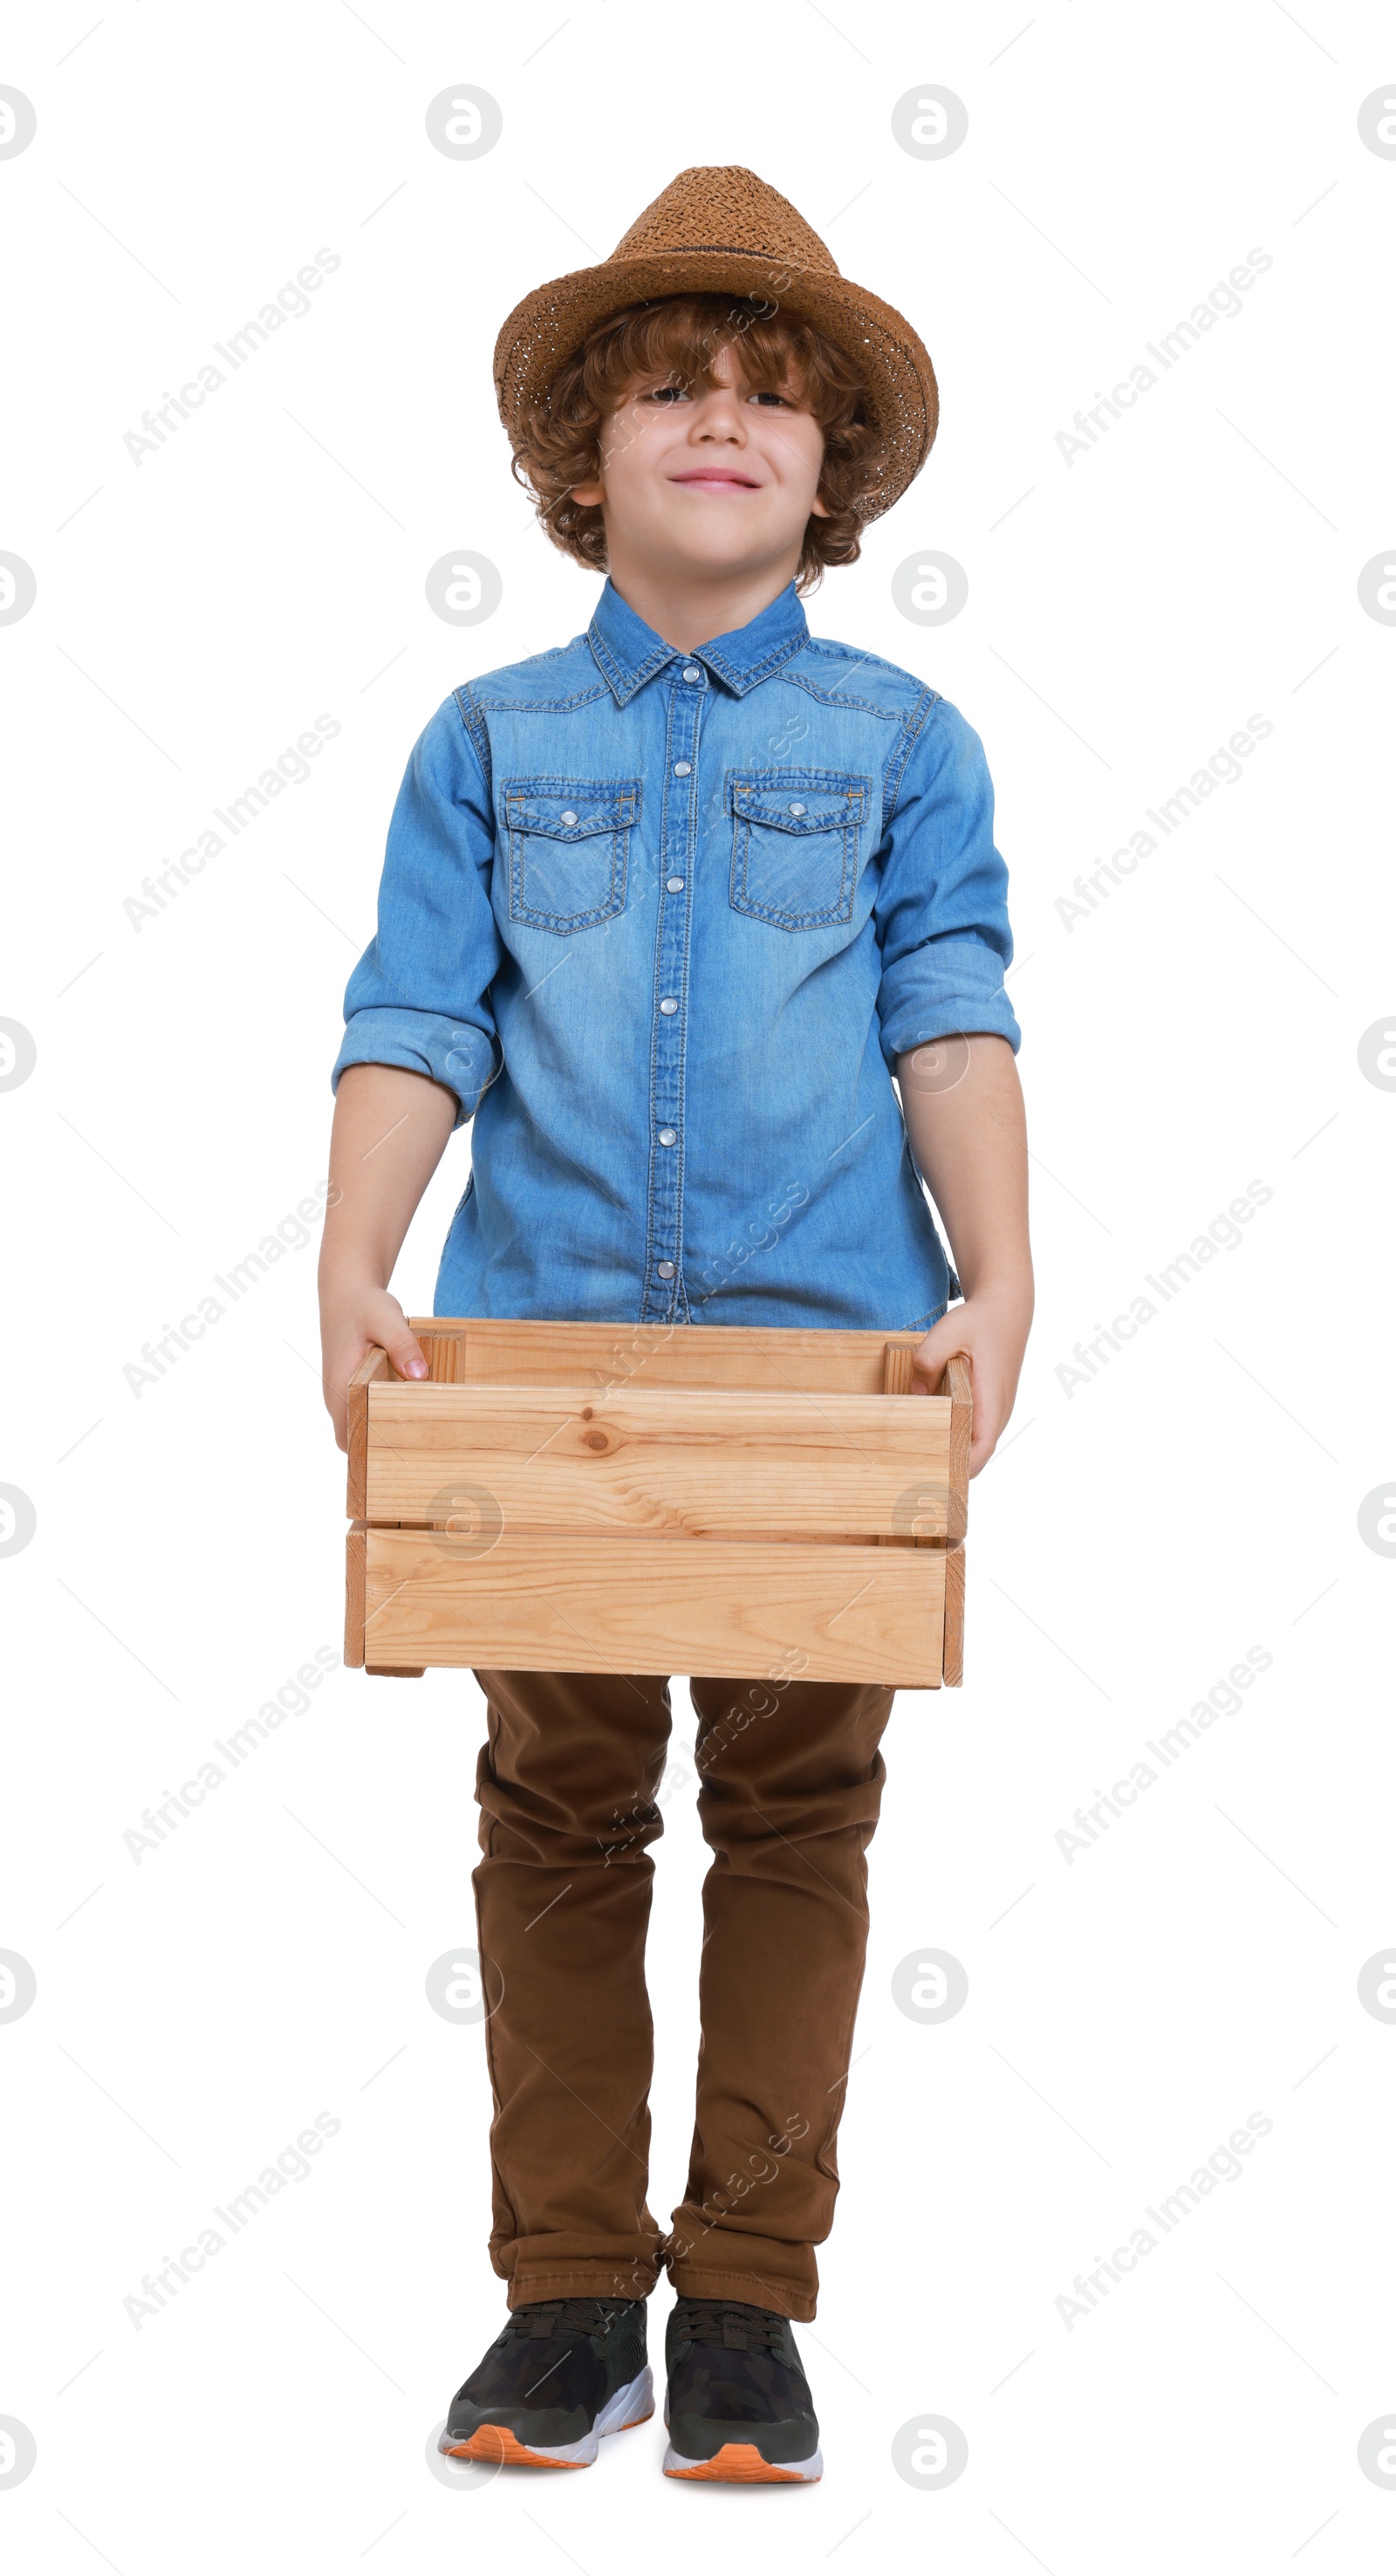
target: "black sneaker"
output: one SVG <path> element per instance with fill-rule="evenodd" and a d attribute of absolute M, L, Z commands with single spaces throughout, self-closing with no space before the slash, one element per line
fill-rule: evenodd
<path fill-rule="evenodd" d="M 667 2323 L 666 2344 L 668 2380 L 665 2413 L 670 2438 L 663 2465 L 666 2476 L 734 2482 L 815 2482 L 823 2475 L 817 2421 L 788 2318 L 752 2305 L 679 2297 Z"/>
<path fill-rule="evenodd" d="M 482 2361 L 454 2397 L 438 2448 L 442 2454 L 513 2465 L 585 2466 L 596 2461 L 601 2436 L 645 2421 L 654 2411 L 653 2382 L 647 2363 L 644 2302 L 581 2297 L 532 2303 L 516 2309 Z"/>

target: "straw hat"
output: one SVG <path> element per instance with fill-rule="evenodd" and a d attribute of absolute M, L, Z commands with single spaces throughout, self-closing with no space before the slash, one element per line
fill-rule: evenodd
<path fill-rule="evenodd" d="M 680 173 L 643 212 L 606 260 L 535 289 L 514 308 L 499 334 L 494 355 L 494 378 L 501 417 L 512 438 L 524 411 L 544 397 L 560 364 L 578 349 L 598 322 L 626 305 L 691 292 L 726 292 L 763 301 L 814 325 L 845 353 L 862 376 L 876 439 L 867 456 L 870 486 L 857 505 L 862 520 L 871 522 L 897 500 L 923 465 L 935 436 L 939 400 L 931 359 L 905 317 L 871 292 L 844 279 L 821 239 L 783 196 L 744 167 L 692 167 Z"/>

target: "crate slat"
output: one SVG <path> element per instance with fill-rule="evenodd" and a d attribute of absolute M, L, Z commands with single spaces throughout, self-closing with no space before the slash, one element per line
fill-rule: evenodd
<path fill-rule="evenodd" d="M 444 1383 L 427 1389 L 380 1378 L 366 1390 L 370 1424 L 365 1517 L 372 1522 L 443 1523 L 450 1493 L 489 1498 L 507 1530 L 518 1532 L 677 1534 L 778 1532 L 813 1537 L 904 1535 L 944 1538 L 949 1525 L 952 1402 L 937 1396 L 889 1405 L 885 1398 L 759 1390 L 675 1389 L 497 1388 Z"/>
<path fill-rule="evenodd" d="M 823 1328 L 637 1325 L 410 1316 L 408 1321 L 419 1338 L 430 1335 L 437 1344 L 453 1339 L 461 1346 L 438 1365 L 456 1370 L 454 1382 L 535 1385 L 573 1383 L 584 1372 L 606 1387 L 640 1383 L 650 1387 L 803 1389 L 871 1395 L 884 1393 L 885 1354 L 890 1342 L 915 1350 L 925 1334 Z M 432 1354 L 433 1378 L 439 1361 Z"/>
<path fill-rule="evenodd" d="M 856 1681 L 872 1677 L 903 1688 L 940 1686 L 946 1562 L 944 1550 L 664 1538 L 532 1537 L 507 1532 L 481 1555 L 454 1555 L 427 1534 L 370 1529 L 367 1533 L 365 1660 L 372 1667 L 458 1666 L 711 1675 L 751 1680 L 793 1670 L 801 1679 Z"/>

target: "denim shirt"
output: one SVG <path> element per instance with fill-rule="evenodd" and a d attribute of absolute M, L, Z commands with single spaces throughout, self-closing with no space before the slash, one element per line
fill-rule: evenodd
<path fill-rule="evenodd" d="M 1002 983 L 1012 949 L 984 747 L 958 711 L 918 678 L 880 658 L 810 634 L 793 583 L 748 625 L 684 654 L 645 625 L 608 581 L 586 634 L 456 689 L 414 747 L 389 828 L 376 934 L 345 994 L 346 1035 L 331 1078 L 360 1061 L 405 1067 L 445 1086 L 475 1125 L 471 1173 L 441 1259 L 433 1311 L 450 1316 L 896 1329 L 929 1327 L 957 1291 L 911 1152 L 891 1074 L 898 1054 L 955 1031 L 1020 1035 Z"/>

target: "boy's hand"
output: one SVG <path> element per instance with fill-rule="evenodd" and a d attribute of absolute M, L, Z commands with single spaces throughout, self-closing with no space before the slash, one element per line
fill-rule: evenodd
<path fill-rule="evenodd" d="M 973 1413 L 969 1473 L 973 1478 L 988 1461 L 1012 1411 L 1032 1314 L 1031 1298 L 1009 1291 L 982 1290 L 952 1310 L 936 1324 L 913 1355 L 913 1370 L 928 1382 L 924 1392 L 937 1384 L 948 1360 L 958 1352 L 969 1359 L 972 1385 Z"/>
<path fill-rule="evenodd" d="M 333 1296 L 323 1298 L 321 1318 L 324 1398 L 333 1423 L 339 1449 L 347 1450 L 347 1393 L 349 1382 L 373 1346 L 383 1347 L 399 1378 L 421 1379 L 430 1375 L 429 1364 L 396 1299 L 387 1291 L 367 1285 L 356 1291 L 340 1286 Z"/>
<path fill-rule="evenodd" d="M 1027 1221 L 1027 1155 L 1023 1101 L 1011 1047 L 997 1034 L 971 1032 L 933 1041 L 898 1057 L 898 1082 L 912 1151 L 947 1227 L 966 1301 L 937 1322 L 912 1358 L 916 1374 L 934 1384 L 952 1355 L 963 1353 L 970 1362 L 974 1411 L 968 1473 L 975 1476 L 991 1456 L 1011 1412 L 1033 1312 L 1033 1285 Z"/>
<path fill-rule="evenodd" d="M 387 1286 L 413 1214 L 444 1150 L 458 1108 L 455 1096 L 429 1078 L 402 1068 L 365 1063 L 348 1066 L 339 1081 L 330 1151 L 330 1188 L 319 1267 L 324 1396 L 341 1450 L 347 1447 L 347 1388 L 371 1346 L 383 1347 L 400 1377 L 429 1376 L 427 1360 Z"/>

